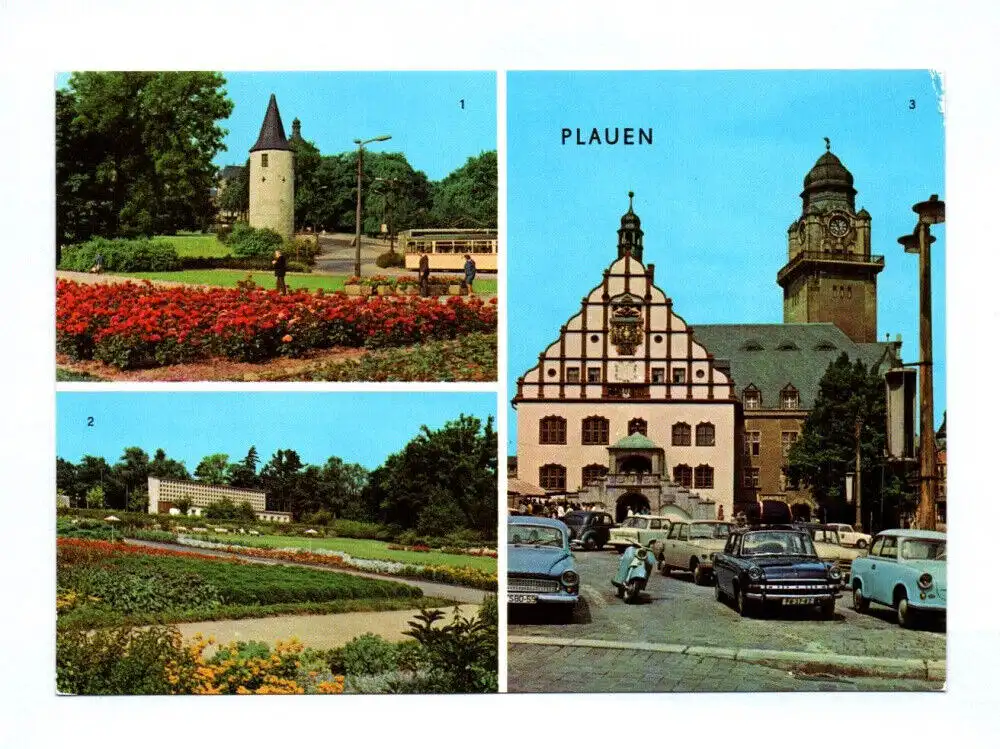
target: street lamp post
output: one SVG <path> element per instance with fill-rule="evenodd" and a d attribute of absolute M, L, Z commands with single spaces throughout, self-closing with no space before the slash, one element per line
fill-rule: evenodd
<path fill-rule="evenodd" d="M 356 249 L 355 276 L 361 276 L 361 223 L 362 201 L 362 178 L 363 148 L 367 143 L 386 141 L 391 139 L 391 135 L 383 135 L 364 140 L 356 139 L 353 141 L 358 147 L 357 172 L 356 226 L 356 235 L 355 239 Z"/>
<path fill-rule="evenodd" d="M 919 252 L 919 315 L 920 359 L 919 363 L 920 413 L 920 496 L 914 524 L 917 529 L 936 530 L 936 500 L 935 441 L 932 378 L 931 272 L 930 261 L 930 245 L 935 239 L 930 233 L 930 225 L 945 222 L 945 204 L 935 193 L 928 200 L 915 204 L 912 208 L 919 218 L 913 234 L 902 237 L 898 240 L 907 252 Z"/>

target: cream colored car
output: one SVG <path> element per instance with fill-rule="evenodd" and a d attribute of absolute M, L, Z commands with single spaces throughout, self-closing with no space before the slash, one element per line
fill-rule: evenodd
<path fill-rule="evenodd" d="M 628 546 L 637 543 L 644 546 L 649 546 L 653 541 L 666 535 L 671 526 L 671 518 L 665 516 L 643 515 L 634 515 L 628 517 L 618 526 L 610 530 L 608 543 L 614 547 L 617 553 L 623 553 Z"/>
<path fill-rule="evenodd" d="M 833 526 L 826 526 L 818 528 L 814 528 L 812 532 L 814 544 L 817 554 L 823 561 L 836 563 L 844 570 L 849 570 L 853 561 L 864 551 L 860 548 L 847 546 L 844 545 L 837 529 Z"/>
<path fill-rule="evenodd" d="M 711 577 L 713 570 L 713 554 L 722 551 L 733 526 L 725 522 L 705 520 L 673 522 L 667 537 L 654 542 L 652 549 L 663 575 L 669 575 L 671 570 L 682 570 L 691 572 L 695 583 L 699 585 L 707 583 Z"/>

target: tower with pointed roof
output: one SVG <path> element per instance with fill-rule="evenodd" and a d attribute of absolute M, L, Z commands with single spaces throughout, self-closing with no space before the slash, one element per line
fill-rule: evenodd
<path fill-rule="evenodd" d="M 288 239 L 294 232 L 294 153 L 285 135 L 275 96 L 272 92 L 258 138 L 250 150 L 249 207 L 249 224 L 255 228 L 270 228 Z"/>
<path fill-rule="evenodd" d="M 778 271 L 777 280 L 784 292 L 784 323 L 832 322 L 857 343 L 874 343 L 877 335 L 877 276 L 884 267 L 884 257 L 871 254 L 871 215 L 863 208 L 856 212 L 854 178 L 831 149 L 827 138 L 826 149 L 805 177 L 802 197 L 802 214 L 788 228 L 788 262 Z"/>
<path fill-rule="evenodd" d="M 654 266 L 642 264 L 643 234 L 629 194 L 629 210 L 621 217 L 616 256 L 599 283 L 582 299 L 582 308 L 559 329 L 557 338 L 539 354 L 538 364 L 519 378 L 513 402 L 518 412 L 518 477 L 542 487 L 553 494 L 568 494 L 584 505 L 598 505 L 621 520 L 629 510 L 687 518 L 715 519 L 720 507 L 727 518 L 732 516 L 740 456 L 734 445 L 741 415 L 732 382 L 709 351 L 694 336 L 691 327 L 673 310 L 673 302 L 654 282 Z"/>

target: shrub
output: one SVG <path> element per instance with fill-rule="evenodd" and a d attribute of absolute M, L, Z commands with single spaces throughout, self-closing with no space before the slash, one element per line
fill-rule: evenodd
<path fill-rule="evenodd" d="M 352 538 L 385 541 L 393 540 L 394 534 L 393 529 L 374 523 L 353 520 L 337 519 L 332 522 L 330 527 L 335 535 L 345 538 Z"/>
<path fill-rule="evenodd" d="M 405 267 L 405 256 L 399 253 L 392 251 L 379 255 L 376 260 L 376 265 L 381 268 L 387 268 L 392 267 L 397 268 L 401 268 Z"/>
<path fill-rule="evenodd" d="M 395 670 L 397 666 L 397 656 L 395 646 L 380 636 L 368 633 L 353 639 L 342 648 L 341 661 L 346 675 L 372 675 Z"/>
<path fill-rule="evenodd" d="M 318 240 L 313 234 L 308 236 L 297 236 L 286 240 L 282 249 L 283 254 L 288 258 L 290 264 L 293 260 L 307 267 L 311 267 L 315 263 L 315 259 L 321 252 Z"/>
<path fill-rule="evenodd" d="M 233 228 L 226 243 L 233 249 L 233 254 L 239 257 L 269 258 L 273 255 L 274 251 L 282 248 L 284 241 L 280 234 L 268 228 L 253 228 L 243 223 L 238 223 Z"/>
<path fill-rule="evenodd" d="M 228 239 L 234 227 L 230 224 L 218 224 L 213 227 L 214 233 L 217 239 L 224 244 L 228 244 Z"/>
<path fill-rule="evenodd" d="M 208 504 L 201 513 L 206 519 L 223 520 L 252 523 L 256 520 L 256 514 L 249 502 L 242 502 L 237 505 L 232 500 L 225 498 L 224 499 Z"/>
<path fill-rule="evenodd" d="M 170 664 L 175 664 L 184 657 L 180 633 L 176 628 L 155 626 L 145 630 L 125 628 L 102 630 L 89 634 L 83 631 L 57 632 L 56 652 L 57 668 L 57 690 L 63 693 L 93 695 L 132 695 L 171 694 L 173 689 L 168 672 Z"/>
<path fill-rule="evenodd" d="M 180 260 L 176 252 L 169 242 L 161 240 L 138 239 L 134 240 L 116 239 L 111 240 L 99 238 L 63 249 L 59 268 L 65 270 L 87 272 L 93 267 L 98 254 L 103 256 L 103 270 L 113 272 L 170 271 L 181 269 Z"/>
<path fill-rule="evenodd" d="M 496 598 L 488 595 L 475 617 L 464 617 L 456 610 L 450 623 L 440 626 L 434 626 L 446 617 L 442 611 L 422 609 L 420 614 L 409 622 L 410 627 L 406 633 L 420 644 L 426 654 L 428 663 L 428 677 L 420 683 L 420 691 L 440 693 L 483 693 L 496 692 L 498 688 L 498 624 Z"/>
<path fill-rule="evenodd" d="M 204 270 L 223 269 L 272 272 L 273 268 L 271 264 L 271 257 L 237 257 L 233 255 L 219 256 L 189 256 L 180 258 L 180 270 Z M 308 273 L 312 272 L 312 268 L 304 262 L 289 259 L 286 264 L 287 272 Z"/>

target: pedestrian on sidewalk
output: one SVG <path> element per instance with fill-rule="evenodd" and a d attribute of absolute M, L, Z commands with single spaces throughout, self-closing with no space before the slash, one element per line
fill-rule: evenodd
<path fill-rule="evenodd" d="M 429 275 L 430 271 L 429 266 L 429 259 L 426 253 L 422 253 L 419 260 L 419 273 L 420 293 L 422 297 L 427 297 L 429 294 Z"/>
<path fill-rule="evenodd" d="M 471 295 L 473 292 L 473 283 L 476 273 L 476 265 L 469 254 L 465 255 L 463 288 Z"/>
<path fill-rule="evenodd" d="M 282 254 L 280 250 L 275 250 L 274 257 L 272 263 L 276 280 L 276 288 L 279 294 L 287 294 L 287 288 L 285 282 L 285 277 L 287 265 L 286 259 Z"/>

